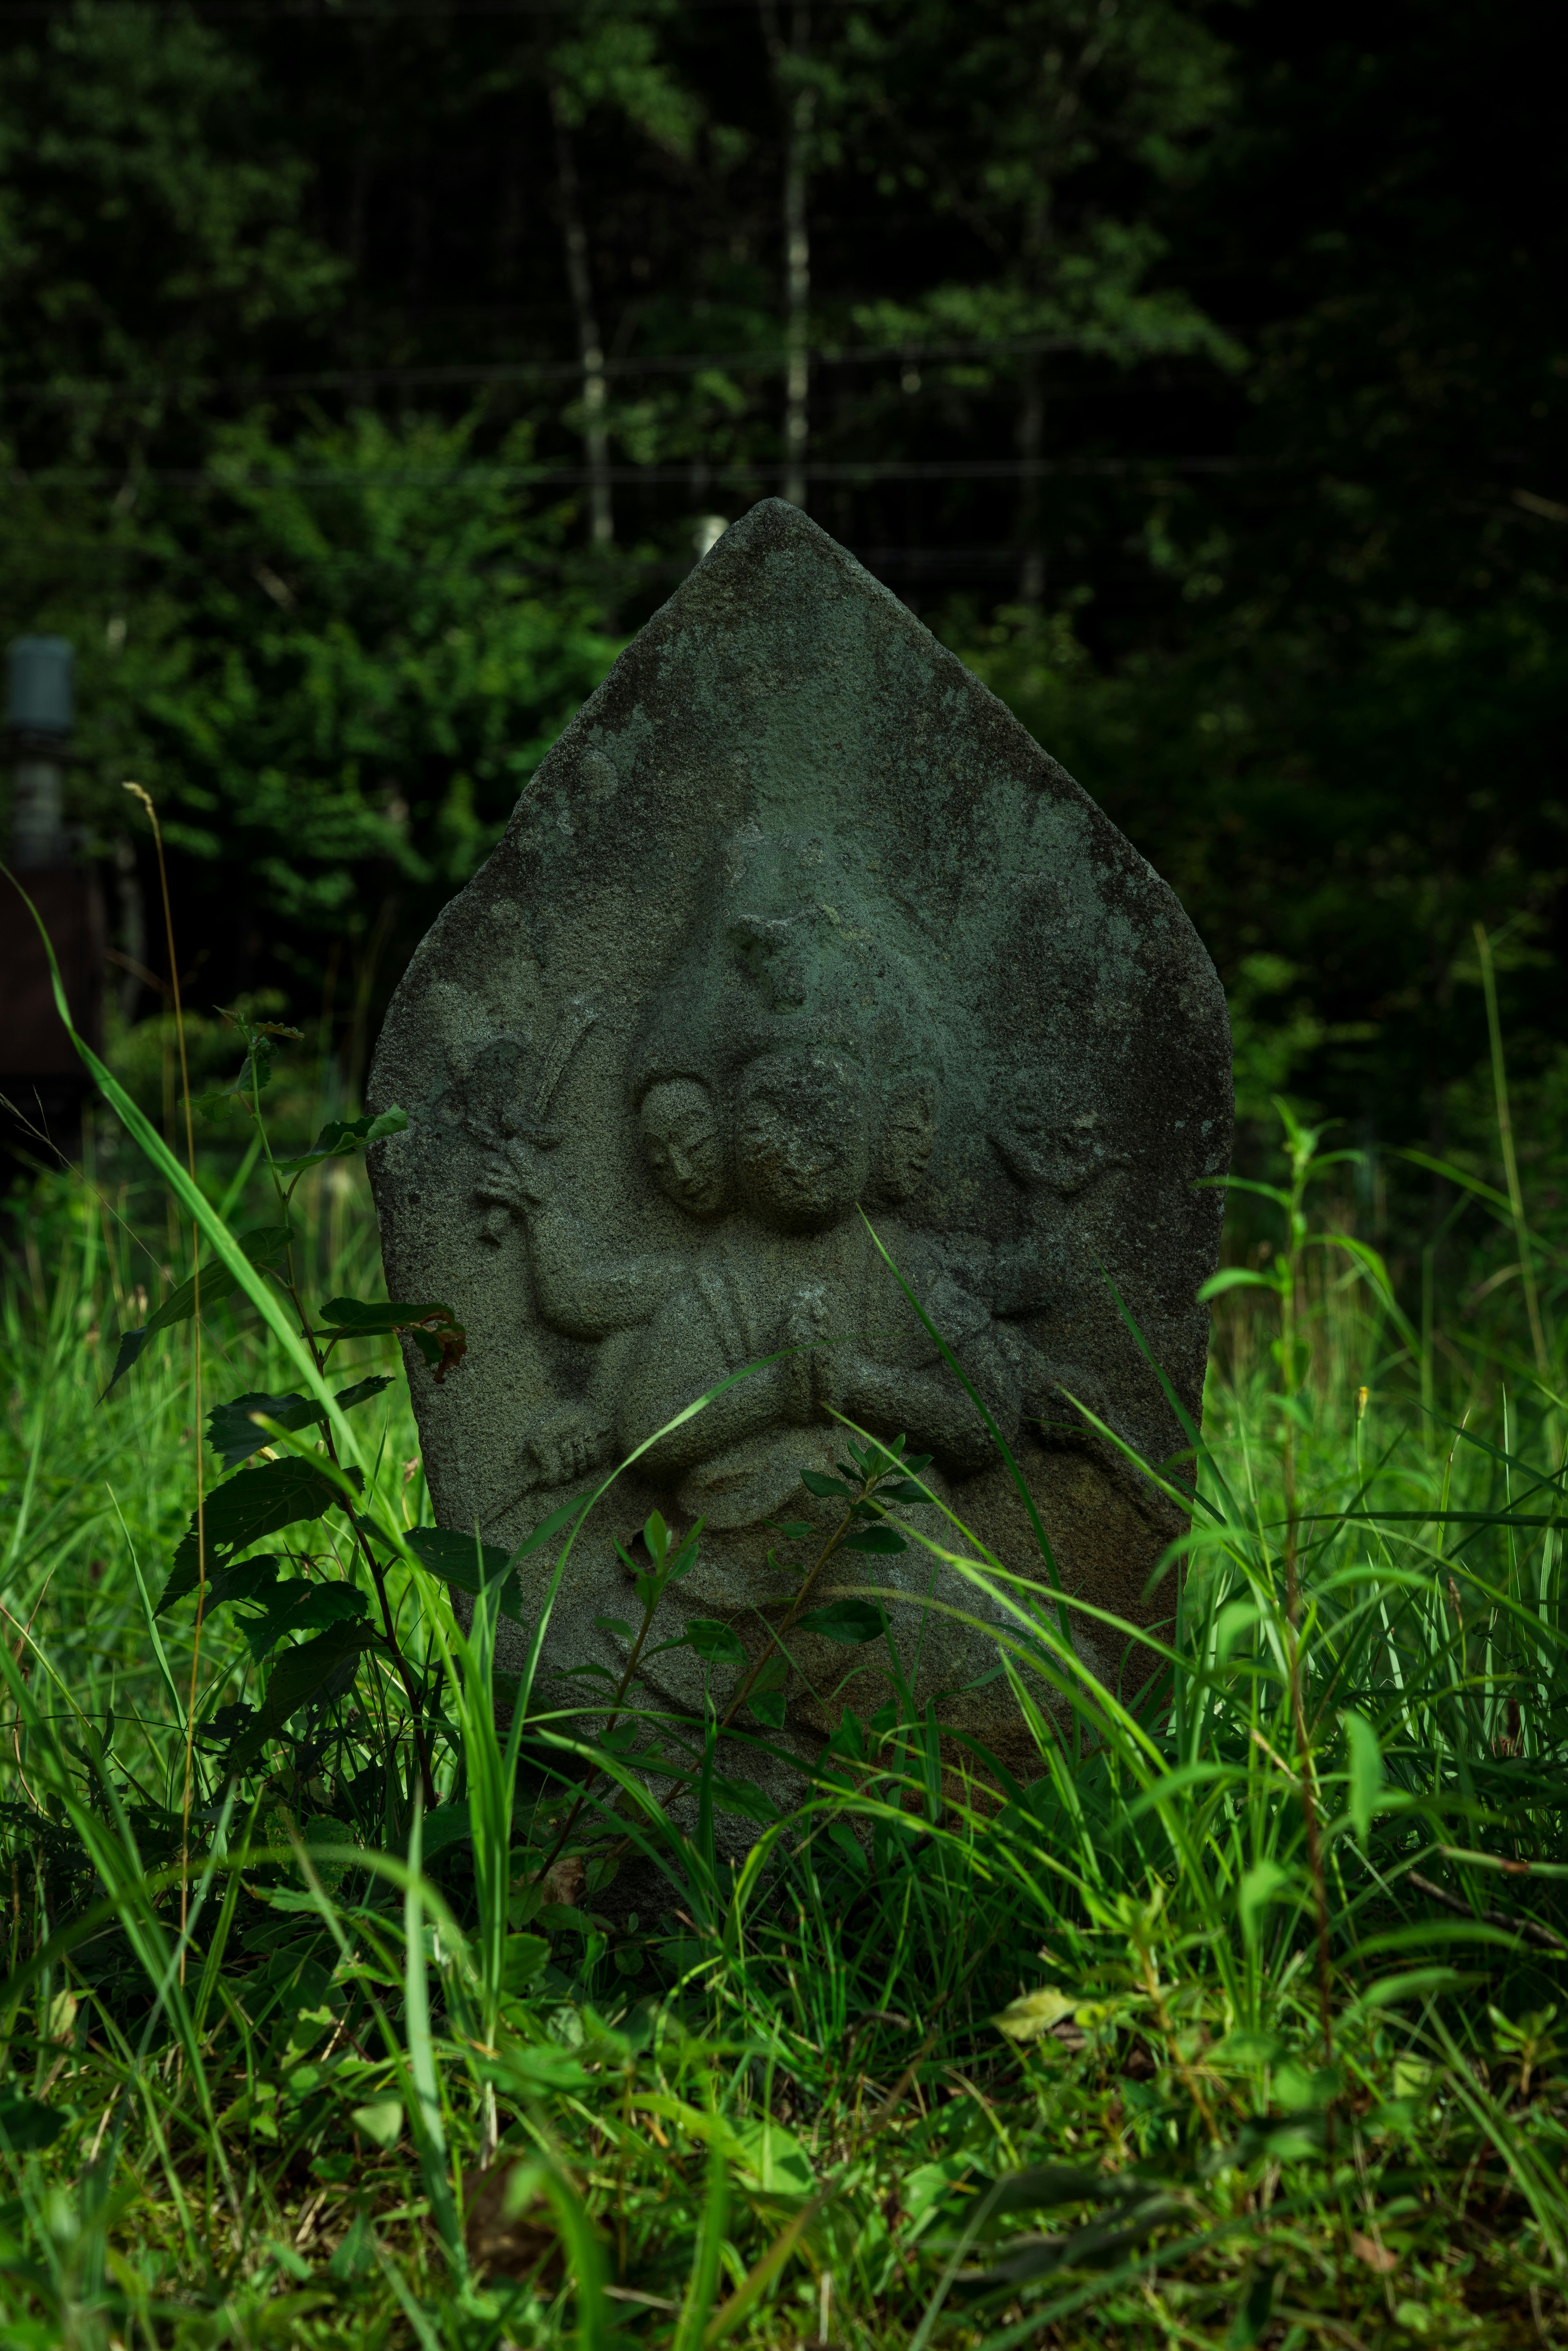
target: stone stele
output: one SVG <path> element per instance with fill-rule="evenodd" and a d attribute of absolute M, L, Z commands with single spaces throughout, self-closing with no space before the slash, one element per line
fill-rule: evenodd
<path fill-rule="evenodd" d="M 1176 896 L 1083 791 L 897 600 L 799 509 L 768 498 L 729 528 L 627 649 L 544 760 L 493 855 L 429 930 L 392 1001 L 372 1070 L 370 1107 L 402 1106 L 408 1130 L 372 1147 L 371 1168 L 391 1296 L 448 1301 L 468 1330 L 467 1358 L 439 1384 L 412 1353 L 409 1371 L 437 1523 L 507 1547 L 638 1449 L 578 1539 L 551 1621 L 536 1704 L 567 1707 L 599 1688 L 571 1668 L 622 1669 L 628 1643 L 595 1620 L 638 1616 L 620 1556 L 654 1507 L 681 1532 L 704 1521 L 698 1565 L 665 1603 L 671 1636 L 687 1615 L 727 1622 L 757 1659 L 811 1551 L 778 1524 L 836 1522 L 800 1480 L 844 1455 L 843 1418 L 932 1458 L 930 1486 L 1009 1570 L 1046 1581 L 1027 1508 L 987 1426 L 886 1267 L 891 1258 L 984 1399 L 1035 1500 L 1066 1591 L 1137 1627 L 1170 1619 L 1176 1582 L 1146 1588 L 1179 1519 L 1067 1399 L 1077 1398 L 1150 1464 L 1184 1449 L 1151 1359 L 1197 1418 L 1208 1321 L 1195 1294 L 1216 1263 L 1233 1115 L 1227 1007 L 1212 964 Z M 916 1543 L 898 1558 L 837 1555 L 811 1603 L 881 1583 L 917 1700 L 1015 1761 L 1028 1761 L 1021 1725 L 982 1625 L 995 1608 Z M 792 1635 L 787 1744 L 813 1751 L 847 1701 L 866 1719 L 890 1696 L 888 1651 Z M 698 1713 L 707 1687 L 722 1708 L 739 1671 L 683 1647 L 651 1662 L 643 1702 Z M 1127 1638 L 1088 1614 L 1074 1617 L 1078 1654 L 1101 1677 L 1128 1684 Z M 549 1547 L 518 1570 L 525 1620 L 542 1596 Z M 665 1435 L 683 1407 L 750 1364 L 764 1366 Z M 906 1514 L 961 1553 L 967 1547 L 930 1506 Z"/>

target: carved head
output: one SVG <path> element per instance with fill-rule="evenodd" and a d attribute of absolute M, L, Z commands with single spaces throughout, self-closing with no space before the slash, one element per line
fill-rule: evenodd
<path fill-rule="evenodd" d="M 643 1096 L 639 1113 L 644 1152 L 650 1167 L 665 1196 L 688 1214 L 700 1217 L 715 1217 L 727 1204 L 728 1190 L 727 1157 L 716 1109 L 708 1087 L 693 1078 L 672 1078 L 653 1084 Z"/>
<path fill-rule="evenodd" d="M 871 1163 L 869 1103 L 862 1078 L 851 1061 L 829 1048 L 815 1048 L 764 1054 L 744 1070 L 736 1091 L 736 1146 L 739 1185 L 747 1206 L 761 1220 L 785 1230 L 822 1229 L 846 1215 L 865 1191 Z"/>

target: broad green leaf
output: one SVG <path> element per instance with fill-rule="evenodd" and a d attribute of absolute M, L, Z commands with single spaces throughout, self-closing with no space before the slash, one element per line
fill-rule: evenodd
<path fill-rule="evenodd" d="M 214 1566 L 223 1554 L 235 1552 L 287 1526 L 318 1520 L 327 1510 L 342 1506 L 342 1496 L 322 1475 L 316 1460 L 291 1456 L 240 1473 L 217 1487 L 204 1499 L 203 1515 L 208 1568 Z M 172 1573 L 155 1612 L 158 1615 L 194 1589 L 199 1579 L 197 1524 L 194 1513 L 175 1554 Z"/>
<path fill-rule="evenodd" d="M 923 1488 L 908 1478 L 899 1478 L 879 1483 L 876 1491 L 878 1501 L 894 1500 L 919 1506 L 929 1506 L 933 1499 Z"/>
<path fill-rule="evenodd" d="M 36 2099 L 7 2093 L 0 2096 L 0 2145 L 14 2154 L 37 2151 L 52 2144 L 65 2127 L 66 2117 Z"/>
<path fill-rule="evenodd" d="M 791 1542 L 810 1541 L 820 1531 L 811 1522 L 796 1520 L 779 1524 L 773 1531 L 784 1541 Z"/>
<path fill-rule="evenodd" d="M 1239 1891 L 1239 1912 L 1244 1938 L 1249 1948 L 1255 1947 L 1259 1931 L 1259 1914 L 1270 1902 L 1292 1886 L 1291 1873 L 1272 1859 L 1265 1858 L 1248 1870 L 1242 1877 Z"/>
<path fill-rule="evenodd" d="M 1051 1986 L 1019 1996 L 989 2020 L 994 2027 L 1010 2039 L 1020 2043 L 1037 2040 L 1063 2020 L 1072 2016 L 1080 1999 Z"/>
<path fill-rule="evenodd" d="M 742 2126 L 737 2134 L 740 2159 L 764 2193 L 800 2197 L 810 2196 L 816 2183 L 810 2158 L 799 2140 L 780 2125 L 768 2118 Z"/>
<path fill-rule="evenodd" d="M 470 1806 L 465 1802 L 439 1805 L 424 1817 L 422 1834 L 422 1855 L 426 1861 L 434 1854 L 453 1844 L 468 1841 L 471 1835 Z"/>
<path fill-rule="evenodd" d="M 781 1817 L 779 1808 L 754 1782 L 727 1778 L 716 1774 L 712 1780 L 713 1800 L 716 1809 L 720 1812 L 746 1818 L 764 1825 L 771 1824 Z"/>
<path fill-rule="evenodd" d="M 408 1125 L 407 1114 L 395 1105 L 376 1116 L 366 1116 L 353 1122 L 329 1121 L 310 1149 L 291 1158 L 277 1160 L 272 1164 L 279 1173 L 295 1173 L 320 1164 L 329 1158 L 350 1156 L 360 1145 L 368 1146 L 388 1134 L 405 1131 Z"/>
<path fill-rule="evenodd" d="M 256 1423 L 258 1415 L 292 1432 L 327 1420 L 327 1406 L 292 1392 L 279 1395 L 254 1391 L 214 1408 L 207 1420 L 209 1444 L 223 1457 L 223 1467 L 227 1472 L 269 1442 L 268 1433 Z M 392 1385 L 391 1375 L 372 1375 L 337 1393 L 335 1401 L 345 1412 Z"/>
<path fill-rule="evenodd" d="M 385 2098 L 351 2108 L 350 2118 L 354 2128 L 385 2152 L 396 2145 L 403 2127 L 404 2112 L 402 2101 L 395 2098 Z"/>
<path fill-rule="evenodd" d="M 249 1107 L 249 1097 L 240 1092 L 236 1086 L 212 1091 L 191 1099 L 190 1107 L 206 1122 L 214 1124 L 224 1123 L 232 1117 L 237 1102 L 243 1102 Z"/>
<path fill-rule="evenodd" d="M 884 1523 L 854 1527 L 843 1537 L 841 1546 L 843 1550 L 866 1554 L 887 1556 L 905 1552 L 909 1547 L 906 1539 L 896 1532 L 894 1528 Z"/>
<path fill-rule="evenodd" d="M 852 1498 L 852 1489 L 839 1479 L 820 1472 L 802 1470 L 801 1481 L 808 1490 L 820 1498 Z"/>
<path fill-rule="evenodd" d="M 622 1618 L 601 1614 L 594 1617 L 595 1629 L 627 1639 L 634 1637 L 633 1629 L 628 1622 Z"/>
<path fill-rule="evenodd" d="M 1357 1840 L 1365 1850 L 1372 1821 L 1383 1790 L 1385 1775 L 1381 1748 L 1375 1729 L 1358 1714 L 1349 1709 L 1341 1717 L 1346 1735 L 1349 1774 L 1348 1811 Z"/>
<path fill-rule="evenodd" d="M 746 1651 L 738 1637 L 730 1627 L 716 1620 L 695 1618 L 685 1621 L 684 1643 L 674 1646 L 688 1646 L 706 1661 L 745 1663 Z"/>
<path fill-rule="evenodd" d="M 394 1334 L 407 1335 L 434 1373 L 436 1384 L 443 1384 L 447 1373 L 460 1363 L 466 1351 L 465 1328 L 457 1322 L 451 1307 L 442 1302 L 363 1301 L 340 1297 L 329 1301 L 320 1311 L 324 1327 L 314 1335 L 329 1340 Z"/>
<path fill-rule="evenodd" d="M 502 1980 L 505 1991 L 514 1996 L 521 1994 L 541 1973 L 550 1959 L 550 1945 L 545 1937 L 527 1933 L 508 1933 L 503 1949 Z"/>
<path fill-rule="evenodd" d="M 221 1569 L 210 1578 L 204 1604 L 204 1614 L 225 1604 L 262 1601 L 269 1595 L 278 1580 L 278 1563 L 275 1554 L 256 1554 Z"/>
<path fill-rule="evenodd" d="M 346 1583 L 320 1583 L 297 1577 L 278 1583 L 265 1595 L 266 1612 L 261 1617 L 244 1620 L 246 1636 L 253 1662 L 261 1663 L 289 1634 L 319 1631 L 340 1624 L 362 1621 L 369 1612 L 365 1595 Z"/>
<path fill-rule="evenodd" d="M 859 1646 L 877 1639 L 888 1629 L 886 1614 L 879 1605 L 864 1599 L 849 1598 L 838 1601 L 806 1613 L 796 1620 L 795 1630 L 812 1634 L 841 1646 Z"/>
<path fill-rule="evenodd" d="M 787 1703 L 785 1693 L 780 1690 L 754 1690 L 747 1700 L 747 1709 L 757 1721 L 768 1728 L 776 1729 L 782 1728 L 786 1719 Z"/>
<path fill-rule="evenodd" d="M 366 1623 L 355 1622 L 336 1624 L 311 1641 L 285 1652 L 272 1671 L 260 1713 L 260 1728 L 268 1735 L 280 1736 L 287 1721 L 323 1689 L 345 1666 L 350 1666 L 365 1649 L 376 1644 L 379 1637 Z"/>
<path fill-rule="evenodd" d="M 521 1611 L 514 1580 L 507 1575 L 513 1554 L 496 1546 L 478 1544 L 473 1535 L 445 1529 L 419 1527 L 409 1531 L 404 1540 L 427 1571 L 469 1596 L 477 1596 L 499 1578 L 505 1578 L 499 1604 L 502 1614 L 520 1623 Z"/>
<path fill-rule="evenodd" d="M 330 1300 L 320 1310 L 321 1322 L 329 1327 L 322 1335 L 376 1335 L 398 1332 L 413 1322 L 423 1320 L 453 1320 L 453 1309 L 440 1301 L 363 1301 L 340 1296 Z"/>

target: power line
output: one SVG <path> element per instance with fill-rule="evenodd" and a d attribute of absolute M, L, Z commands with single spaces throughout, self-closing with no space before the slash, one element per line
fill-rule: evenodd
<path fill-rule="evenodd" d="M 113 395 L 196 394 L 216 392 L 325 391 L 396 384 L 440 386 L 581 381 L 581 360 L 538 360 L 505 362 L 394 367 L 369 364 L 313 371 L 274 374 L 63 380 L 0 384 L 0 394 L 77 402 Z M 821 344 L 807 354 L 812 365 L 835 367 L 894 361 L 906 365 L 1064 353 L 1190 356 L 1190 352 L 1153 339 L 1081 335 L 931 342 L 916 340 L 873 345 Z M 708 370 L 780 374 L 789 365 L 789 355 L 779 348 L 607 357 L 599 371 L 608 376 L 695 373 Z"/>
<path fill-rule="evenodd" d="M 204 20 L 284 21 L 329 27 L 340 21 L 373 19 L 440 21 L 451 17 L 528 17 L 578 14 L 581 0 L 152 0 L 151 6 L 135 0 L 136 14 L 194 16 Z M 37 21 L 75 16 L 78 0 L 3 0 L 0 20 Z M 757 0 L 680 0 L 685 13 L 754 15 Z M 838 10 L 858 5 L 860 0 L 814 0 L 817 6 Z M 110 0 L 110 10 L 116 5 L 130 5 L 130 0 Z"/>
<path fill-rule="evenodd" d="M 212 469 L 147 468 L 131 476 L 122 469 L 11 469 L 12 487 L 106 486 L 140 479 L 177 486 L 250 490 L 311 487 L 428 487 L 462 483 L 541 487 L 580 486 L 606 478 L 617 486 L 683 484 L 695 494 L 781 479 L 794 468 L 774 460 L 720 465 L 693 460 L 680 465 L 633 466 L 477 465 L 402 469 L 282 468 L 254 474 Z M 1168 457 L 965 460 L 846 460 L 806 465 L 805 478 L 823 485 L 907 481 L 1004 481 L 1057 477 L 1118 477 L 1140 474 L 1156 482 L 1165 475 L 1238 474 L 1275 468 L 1279 459 L 1214 455 Z"/>

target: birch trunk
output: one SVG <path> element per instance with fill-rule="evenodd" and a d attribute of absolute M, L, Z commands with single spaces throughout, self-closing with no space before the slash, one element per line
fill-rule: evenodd
<path fill-rule="evenodd" d="M 570 127 L 562 106 L 559 86 L 552 78 L 549 95 L 555 138 L 559 207 L 568 281 L 573 308 L 582 373 L 583 441 L 589 475 L 591 538 L 595 548 L 610 548 L 614 538 L 604 353 L 594 303 L 588 240 Z"/>
<path fill-rule="evenodd" d="M 810 12 L 801 5 L 793 10 L 789 43 L 784 44 L 773 0 L 761 0 L 760 12 L 768 48 L 786 119 L 782 200 L 786 372 L 784 420 L 784 498 L 803 508 L 807 506 L 806 461 L 810 430 L 810 256 L 808 208 L 809 186 L 809 144 L 814 120 L 815 93 L 807 88 L 790 89 L 783 69 L 788 59 L 804 57 L 810 40 Z"/>

